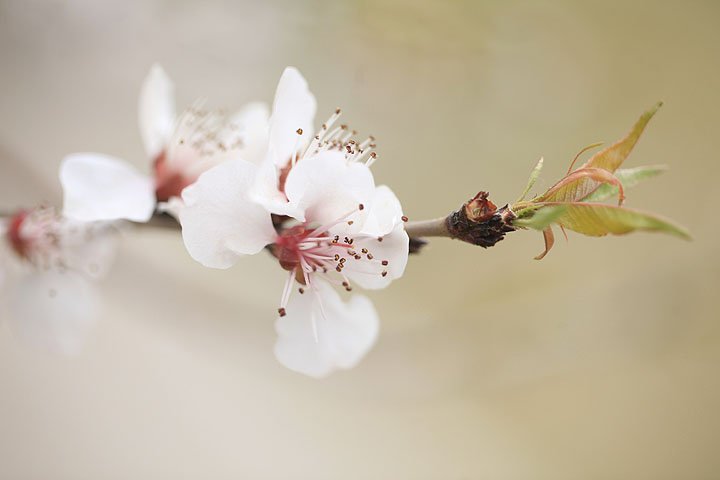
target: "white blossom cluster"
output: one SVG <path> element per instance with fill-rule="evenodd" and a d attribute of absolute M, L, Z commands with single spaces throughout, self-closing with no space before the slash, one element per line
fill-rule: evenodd
<path fill-rule="evenodd" d="M 279 362 L 291 369 L 317 378 L 356 365 L 375 343 L 379 328 L 379 318 L 369 298 L 354 293 L 345 301 L 337 290 L 351 291 L 354 285 L 367 289 L 381 289 L 403 274 L 408 256 L 409 240 L 400 203 L 388 186 L 376 185 L 370 168 L 376 159 L 374 138 L 359 140 L 346 125 L 338 125 L 339 109 L 315 130 L 316 101 L 300 71 L 288 66 L 280 78 L 271 110 L 263 102 L 250 103 L 232 116 L 206 110 L 198 105 L 176 114 L 173 85 L 160 66 L 154 66 L 143 84 L 139 101 L 139 124 L 151 174 L 143 174 L 124 161 L 101 153 L 78 153 L 67 156 L 61 164 L 60 179 L 64 194 L 61 212 L 45 207 L 21 211 L 0 223 L 2 242 L 0 253 L 0 279 L 2 315 L 20 336 L 62 352 L 76 352 L 99 310 L 92 281 L 106 274 L 114 256 L 115 229 L 126 221 L 145 223 L 161 211 L 177 218 L 188 253 L 205 267 L 227 269 L 244 256 L 265 252 L 273 256 L 288 274 L 277 309 L 275 354 Z"/>

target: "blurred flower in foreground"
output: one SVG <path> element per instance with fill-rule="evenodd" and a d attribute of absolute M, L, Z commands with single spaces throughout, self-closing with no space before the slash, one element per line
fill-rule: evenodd
<path fill-rule="evenodd" d="M 57 214 L 53 208 L 40 208 L 19 211 L 0 225 L 0 294 L 2 298 L 2 318 L 7 318 L 14 333 L 33 344 L 54 351 L 73 354 L 79 351 L 99 311 L 99 299 L 91 281 L 104 275 L 112 262 L 115 251 L 114 227 L 104 222 L 85 223 L 70 220 Z"/>
<path fill-rule="evenodd" d="M 180 207 L 179 198 L 183 189 L 195 181 L 202 172 L 231 158 L 241 158 L 258 161 L 264 156 L 267 142 L 268 107 L 262 103 L 251 103 L 235 114 L 229 117 L 217 112 L 209 112 L 193 106 L 177 117 L 175 111 L 174 86 L 160 66 L 154 65 L 143 84 L 139 101 L 139 125 L 147 156 L 153 163 L 153 175 L 149 177 L 139 172 L 127 162 L 107 155 L 96 153 L 76 153 L 65 158 L 61 167 L 60 178 L 64 192 L 64 214 L 70 218 L 85 221 L 125 219 L 140 222 L 148 221 L 158 205 L 176 215 Z"/>
<path fill-rule="evenodd" d="M 180 215 L 186 247 L 193 258 L 208 267 L 229 269 L 242 255 L 255 254 L 268 247 L 288 274 L 278 310 L 276 356 L 288 368 L 318 378 L 340 368 L 352 368 L 376 341 L 379 323 L 377 314 L 368 298 L 355 295 L 345 304 L 330 283 L 351 291 L 351 282 L 370 289 L 382 288 L 403 274 L 408 255 L 408 237 L 403 227 L 403 215 L 399 201 L 388 187 L 375 185 L 369 165 L 375 157 L 369 141 L 358 144 L 345 127 L 329 130 L 339 112 L 308 143 L 315 109 L 315 101 L 299 71 L 288 67 L 281 78 L 273 108 L 267 157 L 260 166 L 244 160 L 226 162 L 208 171 L 182 193 L 185 206 Z"/>

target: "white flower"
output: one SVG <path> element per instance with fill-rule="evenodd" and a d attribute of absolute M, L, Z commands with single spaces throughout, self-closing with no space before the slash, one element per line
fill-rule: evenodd
<path fill-rule="evenodd" d="M 69 220 L 60 216 L 51 208 L 38 208 L 30 211 L 21 211 L 5 221 L 0 229 L 0 275 L 5 281 L 0 283 L 2 300 L 2 318 L 7 318 L 9 326 L 16 335 L 38 346 L 63 353 L 78 353 L 99 311 L 99 299 L 91 281 L 104 275 L 112 262 L 115 251 L 113 226 L 103 223 L 86 223 Z"/>
<path fill-rule="evenodd" d="M 244 160 L 226 162 L 204 173 L 196 182 L 183 191 L 185 206 L 180 215 L 185 245 L 193 258 L 209 268 L 229 268 L 242 256 L 258 253 L 267 247 L 288 275 L 278 311 L 276 354 L 279 361 L 292 370 L 318 377 L 326 375 L 334 370 L 353 367 L 375 343 L 378 330 L 378 317 L 369 299 L 356 295 L 346 304 L 329 284 L 339 285 L 350 292 L 352 283 L 370 289 L 382 288 L 403 274 L 407 260 L 409 239 L 403 227 L 403 216 L 399 201 L 388 187 L 375 185 L 369 166 L 374 158 L 369 140 L 360 144 L 351 139 L 346 127 L 330 130 L 329 121 L 309 143 L 299 140 L 310 128 L 315 106 L 305 82 L 296 70 L 287 68 L 281 80 L 273 109 L 267 159 L 259 166 Z"/>
<path fill-rule="evenodd" d="M 265 155 L 268 134 L 267 125 L 269 113 L 266 104 L 252 102 L 230 117 L 192 107 L 176 117 L 173 85 L 160 66 L 154 65 L 143 84 L 139 101 L 139 125 L 147 156 L 153 167 L 152 177 L 142 174 L 130 164 L 112 156 L 96 153 L 76 153 L 65 158 L 61 164 L 60 178 L 64 193 L 64 216 L 81 221 L 116 220 L 123 219 L 141 222 L 149 220 L 158 205 L 176 216 L 182 205 L 179 201 L 180 194 L 185 187 L 193 183 L 201 173 L 226 160 L 239 157 L 259 162 Z"/>

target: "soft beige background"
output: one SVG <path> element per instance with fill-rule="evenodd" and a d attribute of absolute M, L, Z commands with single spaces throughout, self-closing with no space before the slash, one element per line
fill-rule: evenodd
<path fill-rule="evenodd" d="M 623 238 L 591 239 L 573 235 L 542 262 L 531 260 L 543 247 L 540 234 L 518 233 L 487 252 L 447 240 L 435 241 L 391 288 L 371 295 L 383 317 L 381 341 L 358 368 L 317 382 L 281 368 L 272 355 L 274 313 L 285 274 L 267 257 L 249 258 L 230 271 L 205 270 L 185 254 L 179 235 L 144 231 L 127 234 L 117 267 L 103 286 L 107 310 L 82 356 L 68 359 L 27 348 L 0 326 L 0 479 L 202 478 L 215 479 L 388 479 L 563 478 L 632 479 L 717 478 L 720 467 L 720 327 L 716 310 L 720 272 L 716 199 L 720 172 L 717 150 L 720 103 L 720 8 L 715 1 L 480 2 L 352 1 L 221 2 L 156 0 L 139 2 L 0 0 L 0 207 L 59 201 L 56 171 L 63 154 L 92 149 L 124 157 L 147 169 L 135 123 L 138 86 L 153 61 L 160 61 L 175 80 L 182 105 L 204 94 L 214 106 L 236 107 L 254 98 L 270 101 L 280 72 L 288 63 L 302 68 L 319 100 L 320 118 L 342 105 L 352 126 L 378 136 L 382 158 L 375 167 L 376 178 L 393 186 L 412 219 L 442 215 L 482 188 L 499 203 L 515 199 L 539 155 L 547 158 L 542 187 L 560 175 L 577 150 L 588 143 L 619 139 L 642 111 L 661 98 L 666 102 L 627 164 L 666 163 L 672 168 L 664 177 L 631 191 L 629 204 L 672 216 L 693 230 L 694 243 L 646 233 Z"/>

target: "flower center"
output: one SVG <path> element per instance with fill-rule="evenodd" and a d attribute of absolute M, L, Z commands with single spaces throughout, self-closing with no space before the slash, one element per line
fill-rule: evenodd
<path fill-rule="evenodd" d="M 365 240 L 380 241 L 383 239 L 358 235 L 332 234 L 329 229 L 344 223 L 351 225 L 355 222 L 348 219 L 365 208 L 361 203 L 357 209 L 330 223 L 314 228 L 307 224 L 301 224 L 284 229 L 279 234 L 271 248 L 281 267 L 289 272 L 279 310 L 280 316 L 284 316 L 294 280 L 300 284 L 299 293 L 303 295 L 305 285 L 314 290 L 313 279 L 315 275 L 322 275 L 326 281 L 344 287 L 347 292 L 352 290 L 349 279 L 343 272 L 348 265 L 353 270 L 371 275 L 379 275 L 385 277 L 388 273 L 386 268 L 390 262 L 376 258 L 368 247 L 357 245 Z"/>
<path fill-rule="evenodd" d="M 173 197 L 179 197 L 183 189 L 197 180 L 200 174 L 224 160 L 224 153 L 242 148 L 244 144 L 243 139 L 245 132 L 242 127 L 231 122 L 223 113 L 203 110 L 197 107 L 193 107 L 186 110 L 179 118 L 172 135 L 165 148 L 154 161 L 156 195 L 157 201 L 166 201 Z"/>
<path fill-rule="evenodd" d="M 7 239 L 13 251 L 22 259 L 36 266 L 50 266 L 59 256 L 59 236 L 58 229 L 60 219 L 51 208 L 39 208 L 31 211 L 21 210 L 10 219 L 9 227 L 6 233 Z"/>

